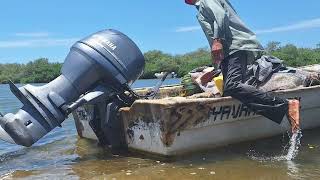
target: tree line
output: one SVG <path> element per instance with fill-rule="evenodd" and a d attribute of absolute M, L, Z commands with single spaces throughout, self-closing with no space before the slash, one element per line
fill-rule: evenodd
<path fill-rule="evenodd" d="M 0 83 L 2 84 L 6 83 L 10 80 L 14 82 L 15 83 L 43 83 L 52 81 L 54 79 L 60 75 L 60 70 L 63 64 L 59 63 L 50 63 L 48 59 L 44 58 L 41 58 L 30 62 L 26 64 L 20 64 L 16 63 L 8 64 L 0 64 Z"/>
<path fill-rule="evenodd" d="M 155 78 L 154 74 L 160 72 L 177 72 L 178 77 L 182 77 L 193 69 L 202 66 L 211 64 L 211 56 L 209 48 L 201 48 L 197 50 L 189 53 L 178 55 L 174 55 L 165 53 L 157 50 L 149 51 L 144 54 L 146 61 L 145 71 L 141 78 L 142 79 L 150 79 Z M 52 63 L 46 58 L 41 58 L 25 64 L 19 64 L 15 63 L 7 64 L 0 64 L 0 83 L 7 83 L 9 79 L 15 83 L 45 83 L 51 81 L 60 75 L 60 70 L 62 66 L 62 63 Z M 265 46 L 266 54 L 275 56 L 283 60 L 286 65 L 294 67 L 320 63 L 320 43 L 314 48 L 305 48 L 297 47 L 291 43 L 283 46 L 278 42 L 270 42 Z"/>

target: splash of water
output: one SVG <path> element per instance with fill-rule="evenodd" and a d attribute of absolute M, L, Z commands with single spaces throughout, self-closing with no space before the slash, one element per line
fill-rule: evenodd
<path fill-rule="evenodd" d="M 300 130 L 295 133 L 293 133 L 288 144 L 285 147 L 284 145 L 283 155 L 270 157 L 270 156 L 263 155 L 259 154 L 253 150 L 250 151 L 249 156 L 251 159 L 256 160 L 262 162 L 268 161 L 277 162 L 282 161 L 286 161 L 290 162 L 296 158 L 299 152 L 299 149 L 301 145 L 302 131 Z"/>
<path fill-rule="evenodd" d="M 285 160 L 290 161 L 291 161 L 296 158 L 297 154 L 298 156 L 299 148 L 301 144 L 302 133 L 300 129 L 299 131 L 298 131 L 292 135 L 289 143 L 290 146 L 289 147 L 287 155 L 285 156 Z"/>

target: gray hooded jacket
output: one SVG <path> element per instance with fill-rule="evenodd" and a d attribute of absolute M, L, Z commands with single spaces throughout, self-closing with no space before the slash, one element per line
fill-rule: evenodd
<path fill-rule="evenodd" d="M 200 0 L 194 5 L 198 8 L 198 13 L 197 17 L 202 28 L 208 40 L 211 48 L 213 40 L 217 38 L 221 38 L 224 42 L 225 54 L 229 55 L 236 51 L 240 50 L 244 50 L 248 51 L 255 52 L 263 51 L 263 48 L 256 38 L 255 34 L 247 28 L 240 18 L 237 13 L 228 0 Z"/>

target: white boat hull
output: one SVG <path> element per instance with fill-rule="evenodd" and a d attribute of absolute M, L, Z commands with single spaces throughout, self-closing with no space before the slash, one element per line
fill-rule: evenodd
<path fill-rule="evenodd" d="M 138 100 L 129 108 L 122 108 L 121 115 L 125 131 L 126 139 L 129 149 L 165 156 L 173 156 L 235 143 L 274 136 L 288 131 L 290 127 L 286 117 L 280 126 L 277 124 L 261 116 L 256 115 L 236 100 L 228 98 L 187 99 L 178 97 L 158 100 Z M 308 129 L 315 128 L 320 126 L 320 85 L 313 87 L 277 92 L 275 95 L 286 98 L 301 98 L 301 123 L 302 129 Z M 76 123 L 81 126 L 81 136 L 87 138 L 96 139 L 95 135 L 86 121 L 88 120 L 76 118 Z"/>

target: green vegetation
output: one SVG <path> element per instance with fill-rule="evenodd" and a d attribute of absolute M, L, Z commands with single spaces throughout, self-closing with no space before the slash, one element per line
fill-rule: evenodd
<path fill-rule="evenodd" d="M 175 72 L 177 73 L 179 77 L 181 77 L 193 69 L 197 67 L 205 65 L 209 65 L 211 62 L 211 56 L 208 49 L 201 48 L 196 51 L 182 55 L 174 55 L 166 54 L 160 51 L 150 51 L 144 54 L 145 56 L 146 61 L 146 65 L 144 74 L 142 78 L 147 79 L 154 78 L 154 74 L 158 72 L 166 71 L 169 72 Z"/>
<path fill-rule="evenodd" d="M 48 60 L 49 59 L 41 58 L 34 61 L 30 62 L 26 64 L 0 64 L 0 83 L 7 83 L 9 79 L 15 83 L 43 83 L 48 82 L 54 79 L 58 76 L 60 75 L 60 70 L 62 66 L 62 64 L 58 63 L 49 63 Z"/>
<path fill-rule="evenodd" d="M 283 46 L 278 42 L 269 42 L 266 47 L 267 53 L 277 57 L 283 60 L 286 65 L 294 67 L 316 64 L 320 63 L 320 44 L 317 44 L 316 48 L 299 48 L 294 45 L 290 44 Z"/>
<path fill-rule="evenodd" d="M 164 53 L 160 51 L 150 51 L 145 53 L 146 65 L 144 74 L 141 78 L 145 79 L 154 78 L 154 73 L 165 71 L 176 72 L 180 78 L 193 69 L 200 66 L 211 64 L 211 57 L 209 49 L 202 48 L 193 52 L 181 55 L 173 55 Z M 48 59 L 42 58 L 25 64 L 0 64 L 0 83 L 6 83 L 9 79 L 16 83 L 45 83 L 51 81 L 59 75 L 62 64 L 60 63 L 49 63 Z M 295 67 L 320 63 L 320 43 L 316 45 L 316 48 L 299 48 L 292 44 L 288 44 L 283 46 L 278 42 L 269 42 L 266 47 L 267 54 L 270 54 L 284 60 L 286 65 Z"/>

